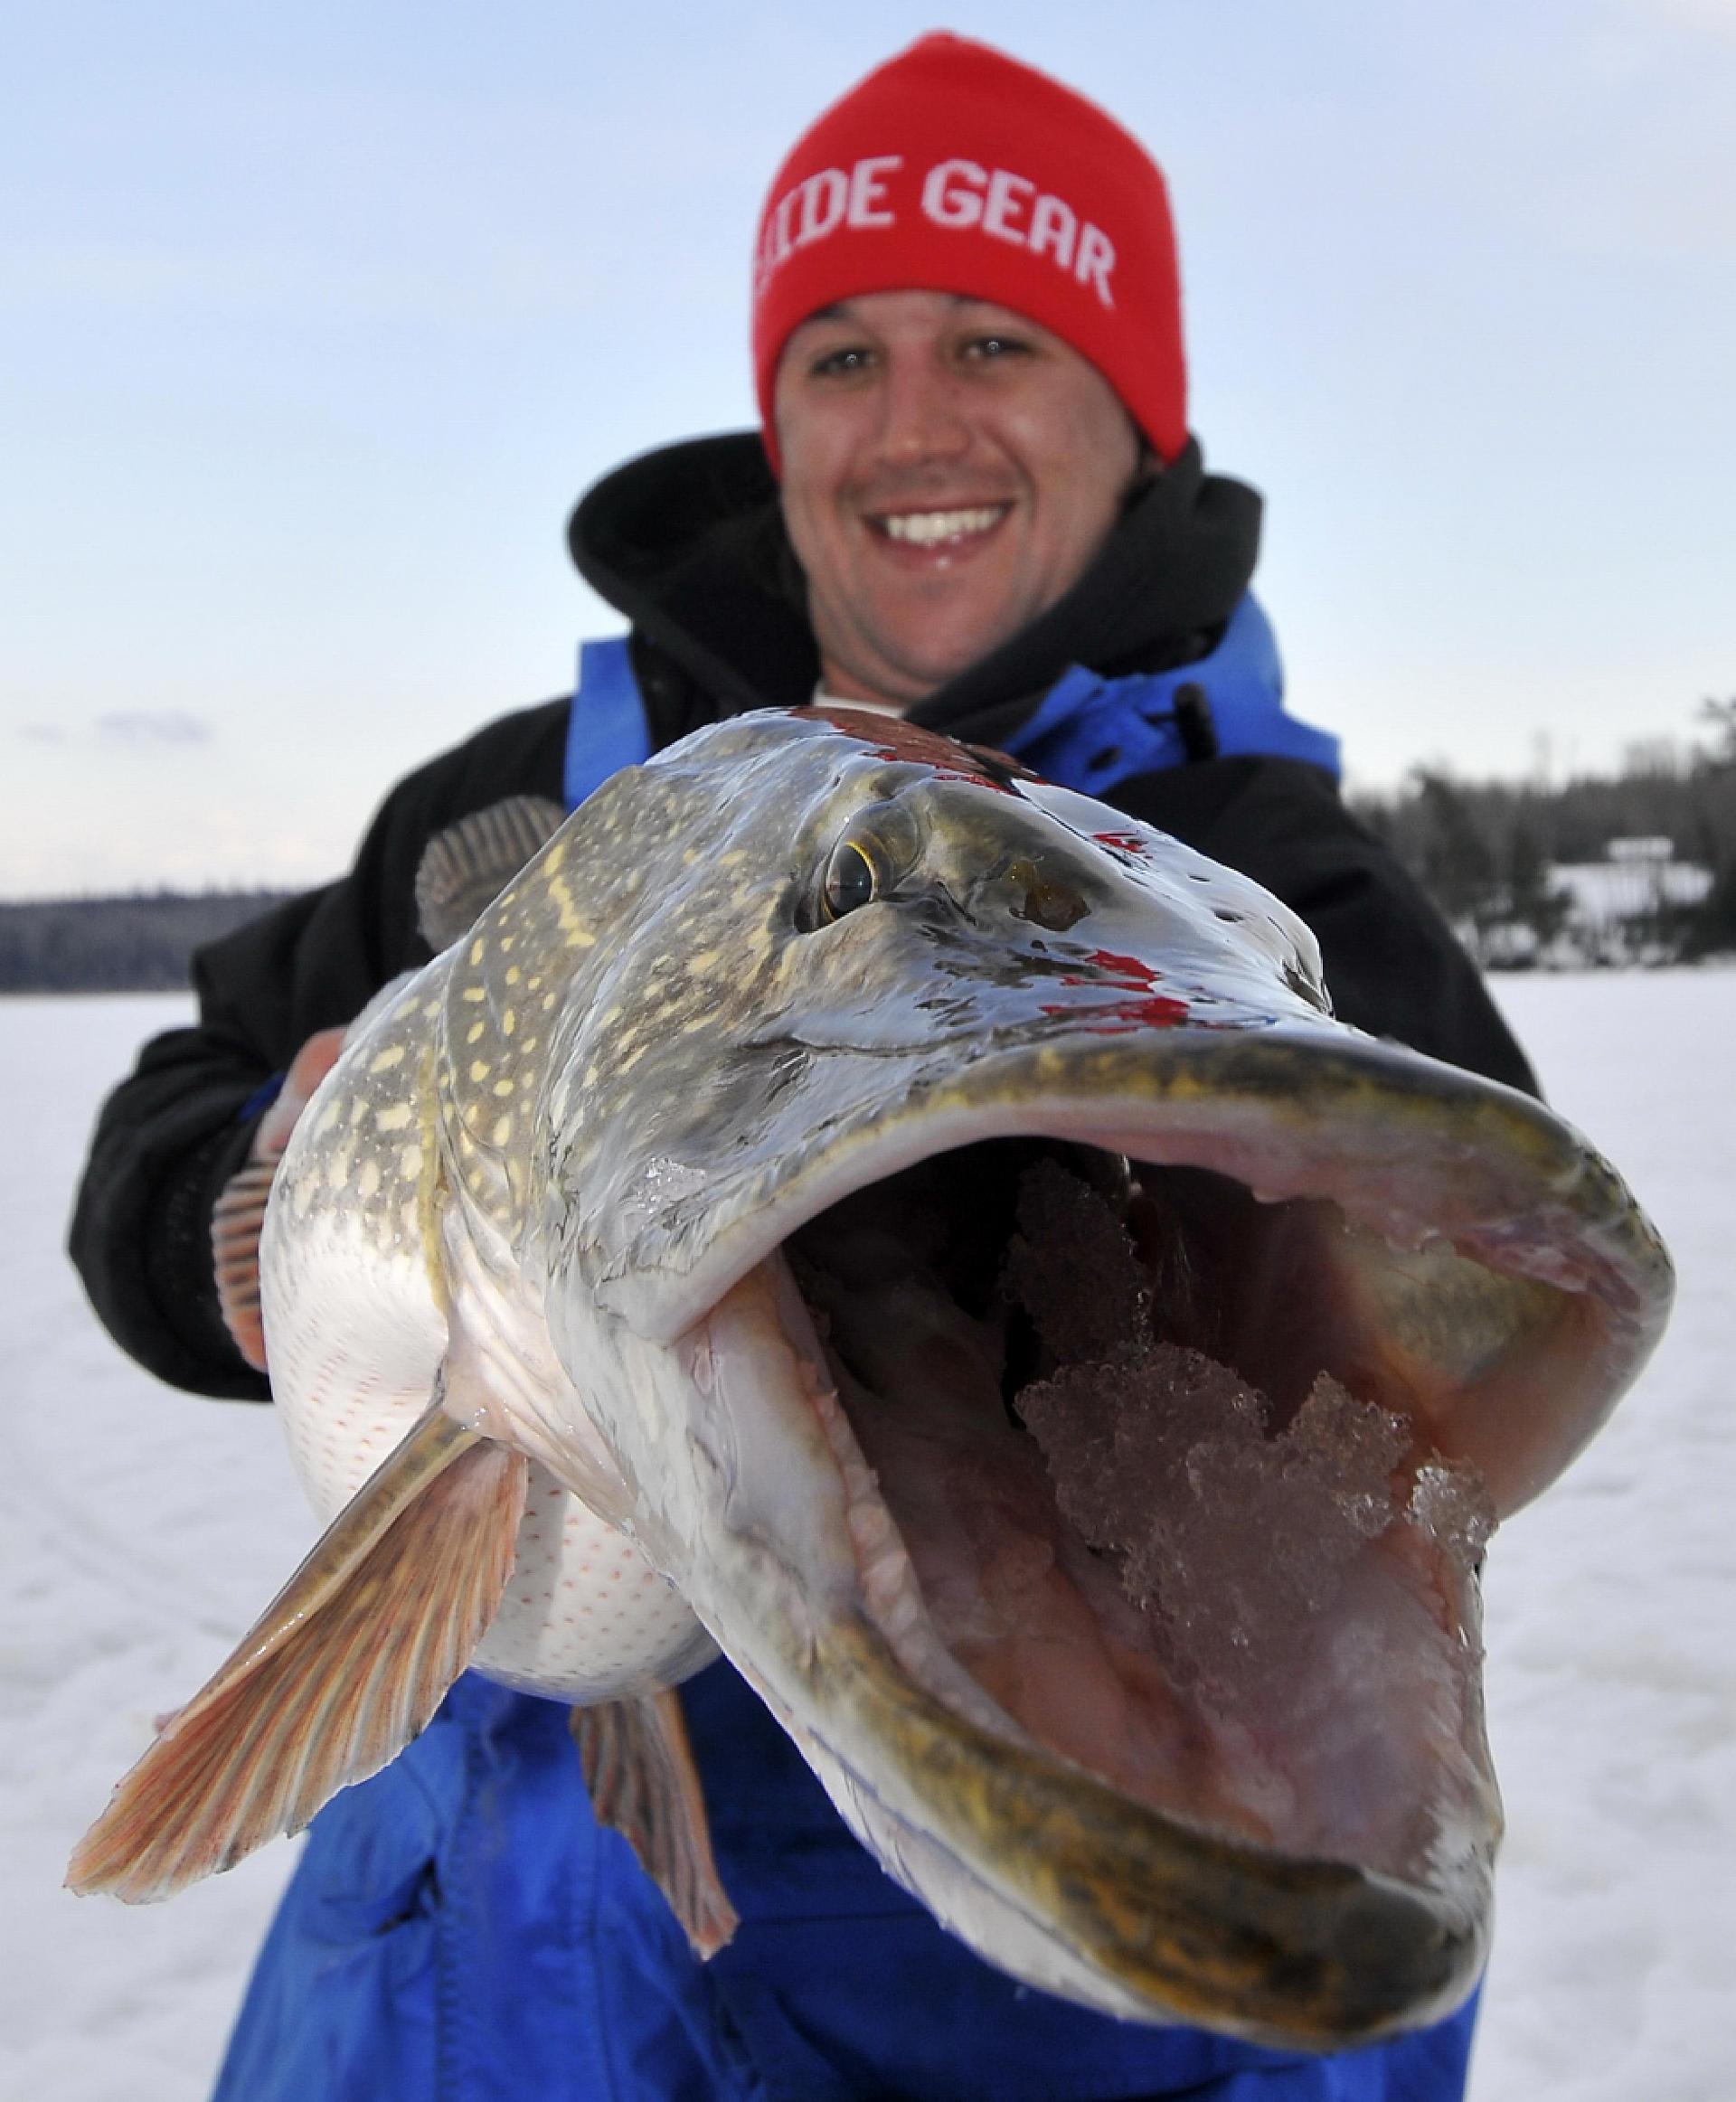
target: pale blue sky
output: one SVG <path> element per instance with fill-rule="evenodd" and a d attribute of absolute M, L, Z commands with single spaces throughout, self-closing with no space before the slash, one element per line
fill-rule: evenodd
<path fill-rule="evenodd" d="M 1343 735 L 1354 778 L 1383 783 L 1425 758 L 1471 772 L 1612 765 L 1633 740 L 1690 733 L 1701 698 L 1736 692 L 1736 0 L 971 0 L 826 11 L 804 0 L 713 5 L 241 0 L 0 0 L 0 896 L 172 882 L 316 880 L 341 868 L 365 815 L 395 776 L 491 715 L 563 689 L 577 637 L 617 627 L 567 566 L 564 517 L 587 481 L 637 449 L 750 419 L 745 278 L 752 219 L 774 164 L 803 123 L 870 66 L 934 25 L 985 35 L 1096 96 L 1148 142 L 1170 174 L 1181 233 L 1196 428 L 1212 464 L 1253 480 L 1269 498 L 1260 588 L 1284 644 L 1295 710 Z"/>

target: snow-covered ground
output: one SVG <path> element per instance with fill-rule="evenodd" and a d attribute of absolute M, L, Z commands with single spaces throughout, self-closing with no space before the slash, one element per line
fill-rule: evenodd
<path fill-rule="evenodd" d="M 1497 1945 L 1472 2087 L 1473 2102 L 1729 2102 L 1736 2091 L 1736 1306 L 1729 1223 L 1736 1170 L 1736 972 L 1666 973 L 1502 980 L 1498 991 L 1557 1101 L 1624 1169 L 1672 1243 L 1683 1277 L 1678 1319 L 1651 1371 L 1579 1467 L 1494 1543 L 1488 1576 L 1490 1726 L 1509 1808 Z M 179 1001 L 0 1001 L 0 1393 L 5 1401 L 0 1575 L 9 1604 L 0 1675 L 0 2102 L 194 2102 L 205 2093 L 250 1960 L 292 1855 L 283 1843 L 164 1908 L 137 1911 L 60 1890 L 64 1857 L 161 1711 L 196 1686 L 289 1568 L 311 1534 L 267 1410 L 194 1400 L 157 1387 L 112 1349 L 88 1313 L 60 1249 L 71 1192 L 95 1103 L 144 1035 L 180 1018 Z"/>

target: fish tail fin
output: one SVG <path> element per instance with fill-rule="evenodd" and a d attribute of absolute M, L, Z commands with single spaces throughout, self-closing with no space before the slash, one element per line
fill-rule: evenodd
<path fill-rule="evenodd" d="M 571 1724 L 597 1820 L 626 1836 L 643 1867 L 661 1889 L 697 1955 L 707 1959 L 729 1942 L 739 1921 L 716 1870 L 701 1784 L 676 1692 L 668 1690 L 572 1711 Z"/>
<path fill-rule="evenodd" d="M 205 1687 L 166 1722 L 72 1854 L 67 1885 L 79 1892 L 105 1890 L 133 1903 L 162 1898 L 239 1860 L 274 1835 L 300 1829 L 335 1792 L 379 1770 L 425 1726 L 492 1620 L 512 1570 L 528 1471 L 524 1456 L 463 1428 L 445 1413 L 439 1385 L 433 1404 L 330 1527 L 312 1553 Z"/>

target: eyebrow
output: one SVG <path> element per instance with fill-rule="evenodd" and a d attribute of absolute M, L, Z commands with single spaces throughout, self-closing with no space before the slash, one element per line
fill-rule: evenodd
<path fill-rule="evenodd" d="M 797 329 L 812 323 L 834 320 L 846 320 L 854 318 L 847 311 L 849 302 L 845 300 L 832 303 L 814 310 L 797 325 Z M 999 306 L 1000 303 L 980 295 L 945 292 L 944 296 L 954 307 L 968 305 Z M 1002 311 L 1012 313 L 1014 309 L 1003 307 Z"/>

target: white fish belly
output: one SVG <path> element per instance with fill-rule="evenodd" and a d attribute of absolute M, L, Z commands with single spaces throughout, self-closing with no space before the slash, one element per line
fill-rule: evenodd
<path fill-rule="evenodd" d="M 274 1391 L 294 1466 L 323 1524 L 334 1519 L 426 1410 L 447 1345 L 447 1326 L 429 1283 L 420 1237 L 406 1232 L 389 1249 L 372 1237 L 364 1209 L 318 1200 L 308 1204 L 293 1240 L 286 1235 L 268 1251 L 267 1331 Z M 522 1691 L 583 1704 L 684 1677 L 716 1654 L 684 1602 L 628 1535 L 601 1519 L 533 1460 L 515 1566 L 498 1613 L 473 1659 L 477 1669 Z M 294 1205 L 299 1179 L 282 1193 Z"/>

